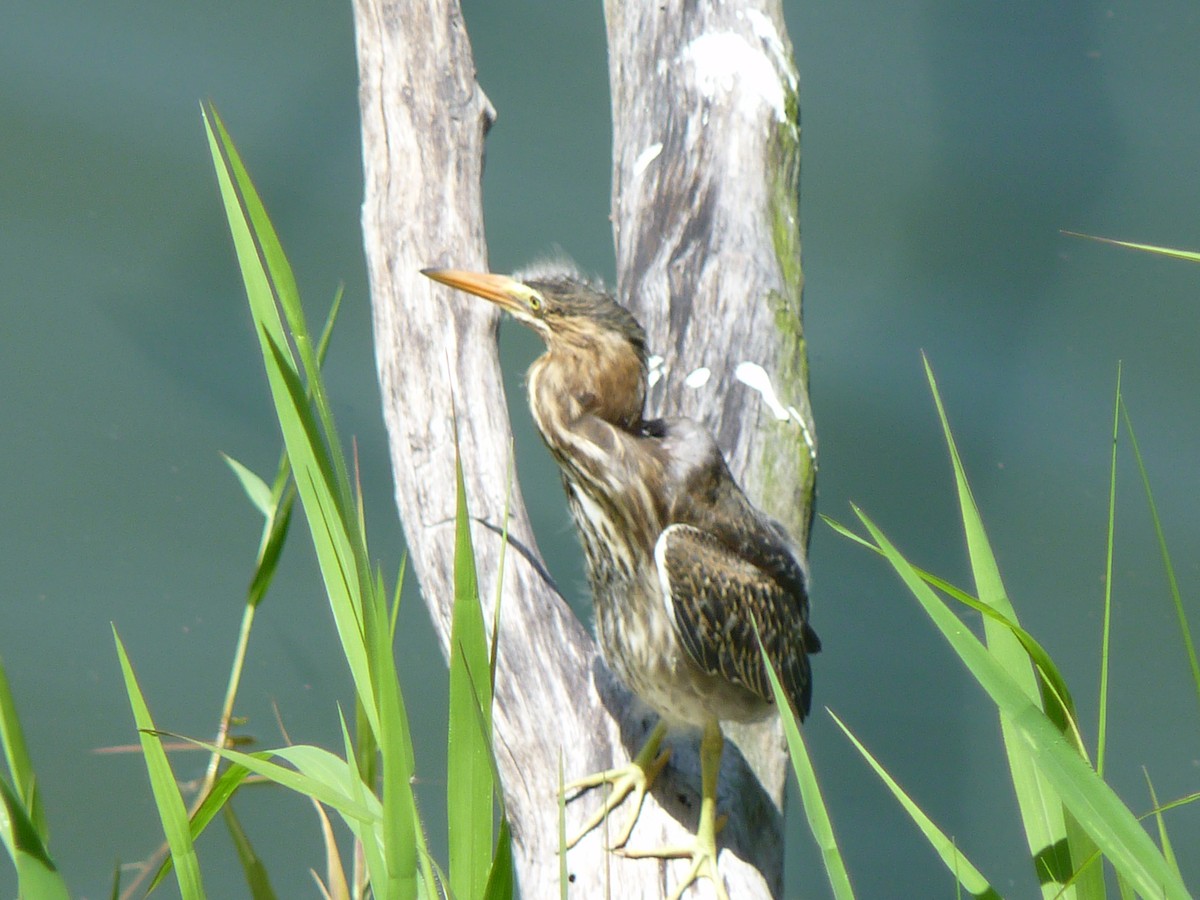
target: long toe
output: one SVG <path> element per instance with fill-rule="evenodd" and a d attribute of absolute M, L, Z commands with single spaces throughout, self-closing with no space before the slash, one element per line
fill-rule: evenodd
<path fill-rule="evenodd" d="M 679 882 L 670 896 L 670 900 L 679 900 L 690 886 L 702 879 L 710 879 L 719 900 L 730 900 L 717 866 L 717 850 L 714 844 L 707 843 L 698 838 L 693 844 L 685 846 L 665 847 L 649 850 L 620 850 L 621 855 L 631 858 L 690 859 L 690 864 L 687 873 Z"/>
<path fill-rule="evenodd" d="M 623 847 L 629 838 L 640 814 L 646 794 L 668 761 L 670 750 L 659 752 L 666 726 L 659 723 L 635 758 L 627 765 L 575 780 L 564 786 L 566 793 L 585 792 L 592 788 L 607 785 L 609 789 L 602 804 L 583 825 L 578 833 L 567 842 L 566 849 L 571 849 L 586 835 L 608 819 L 610 815 L 630 794 L 634 795 L 633 810 L 620 832 L 608 846 L 612 849 Z"/>

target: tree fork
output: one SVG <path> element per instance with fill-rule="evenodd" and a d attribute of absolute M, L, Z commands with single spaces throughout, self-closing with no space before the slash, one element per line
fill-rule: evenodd
<path fill-rule="evenodd" d="M 755 499 L 805 541 L 810 515 L 814 452 L 802 337 L 797 196 L 799 153 L 795 72 L 778 2 L 699 5 L 672 0 L 653 4 L 605 2 L 614 116 L 613 220 L 620 297 L 639 317 L 665 361 L 654 404 L 712 425 L 735 475 Z M 437 289 L 418 272 L 429 265 L 487 270 L 481 199 L 483 141 L 495 114 L 475 79 L 469 39 L 458 3 L 355 0 L 365 187 L 363 226 L 372 300 L 377 363 L 399 507 L 413 564 L 444 652 L 448 645 L 453 569 L 455 409 L 484 603 L 494 599 L 511 438 L 495 345 L 496 311 Z M 558 896 L 558 766 L 561 753 L 568 778 L 628 761 L 655 721 L 608 673 L 591 638 L 546 578 L 518 487 L 514 485 L 509 522 L 511 545 L 505 563 L 495 707 L 495 746 L 513 832 L 514 853 L 523 897 Z M 731 817 L 720 837 L 720 870 L 733 897 L 765 896 L 781 892 L 784 749 L 777 725 L 734 731 L 721 776 L 721 809 Z M 591 835 L 567 855 L 575 896 L 656 897 L 677 881 L 687 864 L 628 859 L 605 852 L 602 836 Z M 631 844 L 642 846 L 679 843 L 695 828 L 700 771 L 694 739 L 677 745 L 662 784 L 648 797 Z M 596 798 L 586 797 L 567 807 L 569 833 L 585 820 Z M 704 366 L 713 376 L 702 389 L 687 387 L 684 376 Z"/>

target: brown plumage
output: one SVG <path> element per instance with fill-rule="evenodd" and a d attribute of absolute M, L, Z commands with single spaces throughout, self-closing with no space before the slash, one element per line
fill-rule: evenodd
<path fill-rule="evenodd" d="M 711 435 L 696 422 L 683 418 L 645 420 L 644 413 L 647 380 L 645 334 L 633 315 L 568 267 L 556 266 L 515 277 L 428 269 L 429 278 L 489 299 L 542 336 L 548 350 L 530 366 L 527 382 L 529 402 L 538 430 L 560 467 L 569 506 L 584 548 L 595 609 L 598 640 L 608 664 L 627 686 L 671 724 L 704 728 L 702 750 L 708 822 L 702 809 L 697 856 L 711 857 L 711 872 L 699 865 L 720 886 L 715 867 L 715 775 L 720 752 L 719 720 L 755 721 L 772 711 L 772 695 L 755 636 L 755 624 L 795 713 L 803 719 L 812 702 L 809 656 L 821 647 L 808 622 L 807 572 L 803 556 L 780 525 L 755 508 L 733 479 Z"/>

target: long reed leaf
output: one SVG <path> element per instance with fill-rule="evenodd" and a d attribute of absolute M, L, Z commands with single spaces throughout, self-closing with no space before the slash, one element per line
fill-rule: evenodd
<path fill-rule="evenodd" d="M 113 633 L 127 692 L 133 712 L 158 813 L 171 851 L 177 881 L 183 900 L 203 900 L 205 895 L 197 856 L 191 834 L 186 808 L 165 752 L 124 647 L 114 626 Z"/>
<path fill-rule="evenodd" d="M 252 900 L 276 900 L 276 895 L 273 889 L 265 866 L 255 850 L 251 841 L 230 805 L 226 804 L 222 810 L 224 820 L 233 843 L 238 861 L 242 868 L 243 876 L 249 889 Z"/>
<path fill-rule="evenodd" d="M 1180 874 L 1179 867 L 1163 816 L 1163 811 L 1159 804 L 1155 789 L 1148 772 L 1143 768 L 1143 773 L 1146 780 L 1148 790 L 1153 808 L 1153 813 L 1158 831 L 1160 843 L 1164 857 L 1177 874 Z"/>
<path fill-rule="evenodd" d="M 215 780 L 199 805 L 190 816 L 189 827 L 193 843 L 197 841 L 203 832 L 232 796 L 250 772 L 240 765 L 230 765 Z M 152 894 L 173 867 L 172 856 L 167 855 L 152 879 L 146 891 L 147 895 Z"/>
<path fill-rule="evenodd" d="M 362 856 L 374 894 L 384 900 L 394 900 L 400 895 L 399 889 L 403 883 L 395 874 L 396 866 L 392 865 L 387 853 L 386 824 L 383 819 L 382 805 L 363 780 L 363 772 L 359 767 L 353 741 L 344 716 L 339 706 L 339 717 L 344 749 L 344 777 L 341 772 L 342 761 L 331 754 L 326 758 L 333 764 L 330 773 L 332 783 L 343 785 L 347 796 L 351 802 L 373 810 L 380 809 L 381 819 L 362 823 L 358 827 L 348 822 L 356 836 L 356 853 Z M 410 897 L 415 893 L 415 883 L 409 883 L 411 890 L 402 896 Z M 411 843 L 403 852 L 412 853 Z"/>
<path fill-rule="evenodd" d="M 1066 235 L 1083 238 L 1110 245 L 1193 262 L 1200 262 L 1200 253 L 1196 252 L 1148 244 L 1131 242 L 1102 237 L 1069 231 L 1061 231 Z"/>
<path fill-rule="evenodd" d="M 349 792 L 337 809 L 349 821 L 356 817 L 348 809 L 379 806 L 379 799 L 364 788 L 364 779 L 374 780 L 378 750 L 383 801 L 380 816 L 350 825 L 361 840 L 375 896 L 403 899 L 417 895 L 419 867 L 429 891 L 434 881 L 412 788 L 415 767 L 407 717 L 397 679 L 392 642 L 395 619 L 388 609 L 382 580 L 369 564 L 361 492 L 355 492 L 337 436 L 319 365 L 328 342 L 329 322 L 315 351 L 305 321 L 292 271 L 264 208 L 223 124 L 210 105 L 204 112 L 210 145 L 287 453 L 309 525 L 341 645 L 354 681 L 356 712 L 365 722 L 357 752 L 348 740 L 341 775 Z M 278 767 L 269 769 L 277 780 L 301 790 L 303 784 Z M 276 752 L 285 759 L 303 751 L 298 747 Z"/>
<path fill-rule="evenodd" d="M 921 579 L 917 572 L 860 509 L 854 510 L 923 609 L 996 704 L 1002 720 L 1010 727 L 1012 738 L 1024 747 L 1029 764 L 1045 782 L 1047 789 L 1065 805 L 1079 825 L 1109 859 L 1120 874 L 1145 895 L 1177 900 L 1191 896 L 1132 814 L 1047 717 L 1028 692 L 950 610 Z"/>
<path fill-rule="evenodd" d="M 484 895 L 485 900 L 510 900 L 514 896 L 516 879 L 514 862 L 511 845 L 511 831 L 507 817 L 501 817 L 494 854 L 491 863 Z"/>
<path fill-rule="evenodd" d="M 68 900 L 71 896 L 66 884 L 51 858 L 25 803 L 5 779 L 0 778 L 0 830 L 18 873 L 18 897 L 52 900 Z"/>
<path fill-rule="evenodd" d="M 940 830 L 937 826 L 899 785 L 838 716 L 830 711 L 830 715 L 908 814 L 960 886 L 970 892 L 972 896 L 984 900 L 1000 900 L 1000 896 L 987 880 L 959 849 L 954 841 Z"/>
<path fill-rule="evenodd" d="M 396 670 L 392 626 L 387 608 L 385 592 L 379 585 L 366 602 L 373 611 L 368 637 L 378 709 L 378 749 L 382 775 L 380 780 L 383 800 L 383 844 L 389 848 L 388 871 L 390 885 L 376 889 L 380 895 L 401 900 L 417 896 L 418 888 L 417 873 L 428 853 L 413 787 L 416 765 L 408 717 Z M 424 878 L 426 886 L 431 889 L 433 874 L 425 863 Z M 367 735 L 361 743 L 374 743 Z"/>
<path fill-rule="evenodd" d="M 363 635 L 363 594 L 370 589 L 370 572 L 353 509 L 348 474 L 334 436 L 315 353 L 302 316 L 294 275 L 254 186 L 220 118 L 210 104 L 203 113 L 221 191 L 284 440 L 305 509 L 337 629 L 357 692 L 365 699 L 364 710 L 374 731 L 379 732 L 378 712 Z M 306 390 L 291 346 L 299 355 L 309 384 Z"/>
<path fill-rule="evenodd" d="M 1117 451 L 1120 422 L 1121 392 L 1121 368 L 1118 363 L 1116 394 L 1114 407 L 1107 523 L 1103 614 L 1101 642 L 1100 678 L 1098 704 L 1098 723 L 1096 757 L 1096 771 L 1103 778 L 1106 756 L 1109 672 L 1109 658 L 1112 610 L 1112 582 L 1116 500 Z"/>
<path fill-rule="evenodd" d="M 1035 870 L 1045 898 L 1059 896 L 1063 886 L 1075 874 L 1072 862 L 1086 856 L 1091 849 L 1084 834 L 1074 830 L 1058 796 L 1032 761 L 1030 751 L 1015 732 L 1012 722 L 1001 717 L 1000 724 L 1011 776 Z M 948 421 L 947 415 L 928 359 L 923 356 L 923 363 L 951 459 L 969 556 L 978 598 L 1014 623 L 1018 623 L 1017 615 L 1009 600 Z M 1011 630 L 985 616 L 984 631 L 989 651 L 1017 686 L 1026 693 L 1036 708 L 1044 710 L 1039 682 L 1024 647 Z M 1103 883 L 1097 878 L 1088 878 L 1079 896 L 1096 900 L 1103 897 Z M 1082 755 L 1083 749 L 1080 742 L 1075 749 Z M 1072 846 L 1073 839 L 1082 846 Z"/>
<path fill-rule="evenodd" d="M 17 798 L 41 842 L 47 841 L 48 834 L 40 797 L 36 789 L 36 778 L 18 714 L 16 705 L 2 660 L 0 660 L 0 743 Z M 11 836 L 6 822 L 0 820 L 0 837 L 12 852 Z"/>
<path fill-rule="evenodd" d="M 450 656 L 447 806 L 449 841 L 449 876 L 452 891 L 459 897 L 483 896 L 493 852 L 493 800 L 495 784 L 490 756 L 492 698 L 489 651 L 479 597 L 462 465 L 456 449 L 457 506 L 454 569 L 455 596 L 452 617 Z"/>
<path fill-rule="evenodd" d="M 836 900 L 853 900 L 854 894 L 848 873 L 804 738 L 798 721 L 771 661 L 762 643 L 756 621 L 754 628 L 764 666 L 769 678 L 785 735 L 805 814 L 815 841 L 820 850 L 826 874 Z"/>
<path fill-rule="evenodd" d="M 914 565 L 914 569 L 925 583 L 1010 630 L 1020 643 L 1036 668 L 1041 683 L 1043 704 L 1047 715 L 1086 757 L 1086 749 L 1079 734 L 1073 697 L 1060 671 L 1049 654 L 1033 636 L 1001 613 L 942 578 Z M 822 514 L 822 519 L 836 531 L 856 543 L 881 555 L 883 550 L 836 521 Z"/>
<path fill-rule="evenodd" d="M 1178 625 L 1188 660 L 1198 701 L 1200 701 L 1200 663 L 1192 636 L 1171 556 L 1168 549 L 1164 531 L 1153 496 L 1148 475 L 1132 423 L 1126 406 L 1122 400 L 1121 411 L 1141 478 L 1152 520 L 1165 574 L 1177 618 Z"/>

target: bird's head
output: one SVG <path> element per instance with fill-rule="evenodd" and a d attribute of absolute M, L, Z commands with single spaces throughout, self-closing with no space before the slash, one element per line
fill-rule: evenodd
<path fill-rule="evenodd" d="M 625 430 L 640 428 L 646 392 L 645 332 L 633 316 L 600 288 L 587 280 L 571 267 L 558 263 L 540 266 L 514 276 L 447 270 L 424 269 L 422 273 L 434 280 L 490 300 L 543 337 L 548 351 L 530 367 L 528 382 L 530 404 L 542 435 L 553 445 L 561 430 L 587 413 Z"/>
<path fill-rule="evenodd" d="M 586 279 L 572 267 L 560 262 L 532 268 L 513 276 L 443 269 L 425 269 L 421 272 L 433 280 L 489 300 L 541 335 L 550 350 L 565 349 L 589 350 L 599 353 L 635 353 L 639 364 L 645 363 L 645 334 L 637 320 L 598 285 Z"/>

